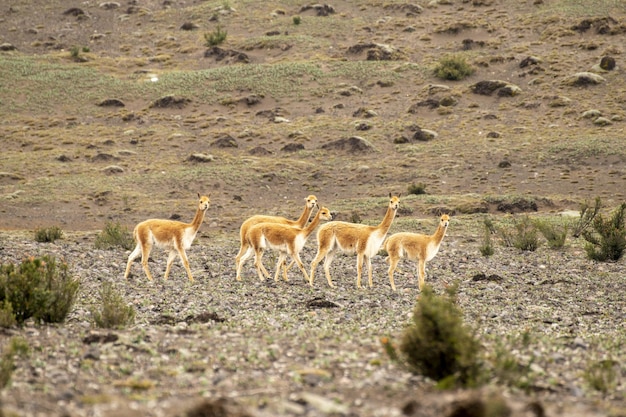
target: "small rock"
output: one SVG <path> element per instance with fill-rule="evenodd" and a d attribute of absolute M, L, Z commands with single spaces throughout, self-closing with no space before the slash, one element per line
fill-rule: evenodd
<path fill-rule="evenodd" d="M 582 115 L 583 118 L 596 118 L 601 116 L 601 112 L 599 110 L 595 109 L 590 109 L 592 110 L 585 111 Z"/>
<path fill-rule="evenodd" d="M 201 153 L 192 153 L 186 160 L 190 162 L 197 162 L 202 163 L 211 162 L 215 159 L 213 155 Z"/>
<path fill-rule="evenodd" d="M 596 125 L 601 126 L 607 126 L 612 124 L 611 120 L 607 118 L 603 117 L 597 117 L 599 118 L 595 119 L 593 123 Z"/>

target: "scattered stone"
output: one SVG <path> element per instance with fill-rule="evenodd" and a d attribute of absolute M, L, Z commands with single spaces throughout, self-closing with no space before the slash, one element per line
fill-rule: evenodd
<path fill-rule="evenodd" d="M 275 123 L 290 123 L 290 120 L 286 118 L 280 116 L 276 116 L 271 120 Z"/>
<path fill-rule="evenodd" d="M 580 72 L 568 77 L 562 81 L 564 85 L 574 86 L 578 86 L 595 85 L 600 84 L 606 81 L 605 78 L 597 74 L 589 72 Z"/>
<path fill-rule="evenodd" d="M 410 3 L 403 4 L 386 4 L 382 7 L 387 10 L 399 11 L 405 13 L 407 17 L 412 17 L 422 13 L 424 8 L 416 4 Z"/>
<path fill-rule="evenodd" d="M 238 405 L 231 400 L 221 398 L 216 400 L 209 400 L 207 399 L 187 410 L 183 415 L 190 417 L 253 417 L 253 415 L 244 410 Z"/>
<path fill-rule="evenodd" d="M 386 44 L 372 43 L 359 43 L 348 48 L 347 52 L 350 54 L 359 54 L 366 50 L 367 61 L 405 60 L 406 55 L 398 49 Z"/>
<path fill-rule="evenodd" d="M 62 162 L 70 162 L 71 160 L 72 159 L 65 155 L 61 155 L 57 157 L 56 160 Z"/>
<path fill-rule="evenodd" d="M 431 130 L 425 129 L 420 129 L 416 131 L 415 132 L 412 138 L 413 141 L 423 141 L 421 142 L 430 141 L 436 139 L 438 135 L 437 133 Z"/>
<path fill-rule="evenodd" d="M 307 300 L 306 306 L 309 308 L 339 308 L 342 306 L 334 302 L 326 300 L 325 299 L 320 297 L 317 297 L 308 301 Z"/>
<path fill-rule="evenodd" d="M 119 338 L 119 336 L 113 333 L 108 333 L 104 334 L 100 333 L 90 333 L 82 339 L 83 344 L 104 343 L 109 343 L 116 342 Z"/>
<path fill-rule="evenodd" d="M 158 99 L 153 102 L 149 105 L 149 108 L 174 108 L 181 109 L 191 102 L 191 100 L 183 97 L 178 97 L 170 95 Z"/>
<path fill-rule="evenodd" d="M 433 98 L 429 98 L 429 99 L 421 101 L 410 106 L 407 112 L 411 114 L 415 114 L 418 113 L 419 108 L 424 107 L 431 109 L 435 109 L 439 107 L 441 102 L 437 99 Z"/>
<path fill-rule="evenodd" d="M 366 140 L 362 138 L 357 136 L 352 136 L 354 137 L 340 139 L 323 145 L 322 144 L 321 148 L 327 150 L 345 150 L 349 152 L 356 153 L 365 153 L 372 152 L 374 149 L 372 145 Z"/>
<path fill-rule="evenodd" d="M 601 126 L 605 126 L 612 125 L 612 123 L 610 119 L 603 117 L 597 117 L 599 118 L 595 119 L 593 123 L 596 125 Z"/>
<path fill-rule="evenodd" d="M 228 135 L 224 135 L 216 140 L 211 144 L 211 146 L 221 148 L 237 148 L 238 146 L 237 142 L 236 141 L 232 136 Z"/>
<path fill-rule="evenodd" d="M 523 199 L 518 199 L 511 202 L 502 202 L 497 205 L 497 211 L 513 214 L 519 212 L 537 211 L 538 207 L 536 202 Z"/>
<path fill-rule="evenodd" d="M 354 117 L 365 118 L 370 118 L 378 116 L 378 114 L 373 110 L 360 107 L 360 108 L 355 111 L 352 116 Z"/>
<path fill-rule="evenodd" d="M 469 86 L 473 93 L 483 95 L 490 95 L 497 90 L 503 89 L 506 91 L 503 93 L 498 92 L 498 95 L 503 96 L 510 95 L 510 96 L 519 94 L 522 90 L 518 87 L 505 81 L 497 80 L 485 80 Z"/>
<path fill-rule="evenodd" d="M 302 402 L 303 401 L 319 411 L 323 415 L 347 415 L 349 411 L 349 407 L 345 405 L 339 403 L 332 399 L 327 398 L 310 392 L 303 392 L 301 395 Z"/>
<path fill-rule="evenodd" d="M 515 85 L 509 84 L 499 89 L 497 93 L 499 97 L 510 97 L 515 96 L 521 93 L 522 92 L 521 88 Z"/>
<path fill-rule="evenodd" d="M 486 137 L 489 138 L 498 138 L 502 135 L 500 133 L 495 131 L 490 131 L 492 132 L 487 133 Z"/>
<path fill-rule="evenodd" d="M 116 2 L 104 2 L 99 4 L 99 7 L 106 10 L 110 10 L 117 9 L 121 7 L 120 3 Z"/>
<path fill-rule="evenodd" d="M 213 155 L 201 153 L 192 153 L 186 160 L 190 162 L 195 162 L 202 163 L 211 162 L 215 159 Z"/>
<path fill-rule="evenodd" d="M 119 158 L 111 154 L 105 153 L 99 153 L 97 154 L 91 158 L 91 162 L 106 162 L 119 160 Z"/>
<path fill-rule="evenodd" d="M 503 278 L 499 275 L 495 274 L 488 275 L 483 272 L 480 272 L 472 277 L 472 281 L 476 282 L 477 281 L 501 281 L 505 278 Z"/>
<path fill-rule="evenodd" d="M 601 116 L 602 114 L 600 110 L 595 109 L 591 109 L 584 112 L 582 115 L 583 118 L 597 118 Z"/>
<path fill-rule="evenodd" d="M 102 172 L 108 175 L 119 174 L 124 173 L 124 169 L 122 167 L 115 165 L 111 165 L 102 169 Z"/>
<path fill-rule="evenodd" d="M 221 48 L 217 46 L 215 46 L 205 51 L 204 56 L 205 58 L 214 57 L 216 62 L 226 60 L 226 63 L 250 63 L 250 59 L 248 55 L 242 52 L 234 50 L 230 50 Z"/>
<path fill-rule="evenodd" d="M 553 97 L 549 103 L 548 104 L 549 107 L 564 107 L 569 106 L 572 102 L 572 100 L 567 97 L 561 96 L 556 96 L 558 97 Z"/>
<path fill-rule="evenodd" d="M 458 101 L 455 97 L 451 96 L 444 96 L 446 97 L 442 97 L 439 101 L 439 105 L 445 107 L 450 107 L 458 105 Z"/>
<path fill-rule="evenodd" d="M 272 152 L 261 146 L 259 146 L 252 148 L 249 152 L 249 154 L 257 156 L 267 156 L 272 154 Z"/>
<path fill-rule="evenodd" d="M 360 122 L 355 125 L 355 129 L 358 131 L 366 131 L 371 129 L 372 127 L 371 125 L 366 122 Z"/>
<path fill-rule="evenodd" d="M 74 8 L 70 8 L 63 12 L 63 15 L 70 15 L 76 17 L 83 15 L 85 15 L 85 13 L 82 9 L 73 7 Z"/>
<path fill-rule="evenodd" d="M 291 143 L 286 145 L 281 148 L 281 151 L 288 152 L 295 152 L 306 149 L 305 148 L 304 145 L 299 143 Z"/>
<path fill-rule="evenodd" d="M 221 317 L 215 312 L 205 312 L 196 316 L 192 314 L 186 317 L 184 321 L 189 324 L 194 323 L 207 323 L 211 321 L 214 322 L 221 323 L 226 322 L 226 319 Z"/>
<path fill-rule="evenodd" d="M 1 44 L 0 45 L 0 51 L 12 51 L 17 49 L 15 46 L 9 43 L 3 43 Z"/>
<path fill-rule="evenodd" d="M 310 10 L 314 10 L 317 16 L 325 17 L 336 13 L 334 7 L 327 4 L 316 4 L 312 5 L 305 5 L 301 7 L 299 12 L 302 13 Z"/>
<path fill-rule="evenodd" d="M 190 31 L 198 29 L 200 26 L 194 23 L 189 22 L 185 22 L 180 28 L 181 30 Z"/>
<path fill-rule="evenodd" d="M 450 90 L 450 87 L 449 87 L 445 85 L 441 85 L 435 84 L 436 85 L 430 84 L 426 87 L 427 89 L 429 94 L 432 95 L 441 92 L 446 92 Z"/>
<path fill-rule="evenodd" d="M 509 168 L 511 167 L 511 163 L 509 161 L 505 160 L 504 160 L 500 162 L 499 161 L 498 167 L 501 168 Z"/>
<path fill-rule="evenodd" d="M 244 101 L 246 105 L 251 106 L 261 103 L 261 102 L 264 97 L 264 95 L 260 94 L 252 94 L 241 99 L 240 101 Z"/>
<path fill-rule="evenodd" d="M 609 56 L 606 56 L 602 57 L 600 62 L 600 66 L 603 70 L 610 71 L 615 69 L 616 65 L 615 59 Z"/>
<path fill-rule="evenodd" d="M 104 100 L 98 103 L 97 105 L 101 107 L 125 107 L 125 105 L 121 100 L 117 99 L 104 99 Z"/>
<path fill-rule="evenodd" d="M 521 61 L 519 65 L 520 68 L 524 68 L 531 65 L 537 65 L 541 63 L 541 59 L 533 56 L 528 56 Z"/>

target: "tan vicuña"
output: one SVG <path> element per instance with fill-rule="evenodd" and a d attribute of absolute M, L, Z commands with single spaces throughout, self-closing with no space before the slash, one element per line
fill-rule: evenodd
<path fill-rule="evenodd" d="M 265 277 L 270 277 L 262 262 L 263 251 L 269 248 L 279 252 L 274 279 L 277 281 L 282 266 L 285 281 L 288 281 L 287 272 L 288 268 L 285 264 L 286 256 L 290 256 L 304 275 L 306 281 L 309 282 L 309 278 L 299 255 L 305 244 L 309 236 L 315 231 L 321 220 L 331 220 L 332 216 L 328 208 L 322 207 L 318 211 L 312 221 L 305 228 L 274 223 L 262 223 L 252 226 L 249 230 L 246 236 L 248 244 L 248 249 L 241 258 L 239 265 L 240 269 L 244 263 L 254 252 L 255 258 L 255 265 L 260 280 L 263 281 Z"/>
<path fill-rule="evenodd" d="M 290 220 L 280 216 L 256 215 L 249 218 L 243 222 L 240 228 L 240 249 L 235 260 L 237 273 L 236 278 L 237 280 L 241 280 L 240 272 L 241 270 L 241 257 L 248 251 L 249 247 L 247 235 L 250 228 L 257 224 L 264 223 L 273 223 L 299 227 L 300 228 L 304 228 L 309 221 L 313 208 L 317 206 L 317 197 L 313 195 L 309 195 L 305 200 L 305 207 L 300 217 L 296 220 Z"/>
<path fill-rule="evenodd" d="M 324 258 L 324 269 L 329 286 L 334 287 L 329 271 L 330 265 L 337 251 L 357 254 L 357 287 L 361 288 L 362 265 L 365 259 L 368 269 L 369 287 L 373 287 L 372 275 L 371 258 L 377 254 L 396 215 L 399 205 L 399 199 L 400 195 L 396 196 L 389 195 L 389 203 L 387 211 L 381 223 L 377 226 L 373 226 L 337 221 L 328 222 L 320 228 L 317 234 L 318 252 L 311 264 L 310 285 L 313 285 L 315 270 L 320 261 Z"/>
<path fill-rule="evenodd" d="M 177 254 L 178 254 L 186 270 L 190 282 L 194 281 L 185 251 L 191 246 L 202 223 L 206 212 L 210 205 L 209 196 L 202 196 L 198 195 L 199 201 L 195 216 L 191 223 L 186 223 L 172 220 L 152 219 L 141 222 L 134 228 L 133 236 L 137 244 L 134 250 L 129 256 L 125 273 L 125 279 L 129 277 L 132 262 L 141 255 L 141 261 L 143 269 L 149 280 L 153 279 L 148 266 L 148 260 L 153 244 L 169 251 L 164 279 L 168 278 L 171 266 Z"/>
<path fill-rule="evenodd" d="M 397 233 L 390 236 L 385 243 L 385 249 L 388 254 L 387 260 L 390 264 L 388 272 L 391 286 L 394 291 L 396 290 L 393 276 L 400 259 L 405 258 L 411 260 L 418 261 L 419 291 L 423 289 L 425 278 L 425 267 L 426 263 L 434 258 L 438 252 L 442 241 L 446 233 L 450 219 L 449 215 L 444 214 L 440 218 L 438 227 L 433 235 L 427 235 L 407 232 Z"/>

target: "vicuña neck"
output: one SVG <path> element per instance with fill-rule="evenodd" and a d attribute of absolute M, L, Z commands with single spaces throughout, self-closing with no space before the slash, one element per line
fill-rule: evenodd
<path fill-rule="evenodd" d="M 435 239 L 437 243 L 441 242 L 443 239 L 445 235 L 447 228 L 448 227 L 443 226 L 440 224 L 437 229 L 434 235 L 433 236 Z"/>
<path fill-rule="evenodd" d="M 307 237 L 316 229 L 319 224 L 321 220 L 320 216 L 321 212 L 321 209 L 318 209 L 318 211 L 313 219 L 306 228 L 302 229 L 305 231 L 305 236 Z"/>
<path fill-rule="evenodd" d="M 389 206 L 385 215 L 382 221 L 378 227 L 378 229 L 382 230 L 386 233 L 390 227 L 392 223 L 394 218 L 395 218 L 396 210 Z"/>
<path fill-rule="evenodd" d="M 207 210 L 202 210 L 198 208 L 194 217 L 194 218 L 190 224 L 194 231 L 197 231 L 201 225 L 203 221 L 206 211 Z"/>
<path fill-rule="evenodd" d="M 306 224 L 306 223 L 310 217 L 311 212 L 313 208 L 308 206 L 308 201 L 303 212 L 298 220 L 297 219 L 297 224 L 302 226 L 303 228 Z"/>

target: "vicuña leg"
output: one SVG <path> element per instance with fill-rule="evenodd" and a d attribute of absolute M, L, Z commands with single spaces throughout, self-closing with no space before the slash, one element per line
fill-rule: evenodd
<path fill-rule="evenodd" d="M 400 260 L 400 258 L 399 257 L 391 256 L 391 253 L 388 259 L 390 264 L 388 271 L 389 278 L 391 287 L 393 291 L 397 291 L 396 290 L 394 279 L 394 273 Z"/>
<path fill-rule="evenodd" d="M 422 291 L 425 284 L 425 268 L 426 262 L 422 259 L 420 259 L 419 262 L 418 270 L 419 282 L 419 290 Z"/>
<path fill-rule="evenodd" d="M 125 273 L 124 278 L 128 279 L 132 265 L 133 261 L 140 256 L 141 256 L 142 252 L 141 246 L 142 245 L 138 244 L 137 245 L 133 251 L 129 256 Z"/>

